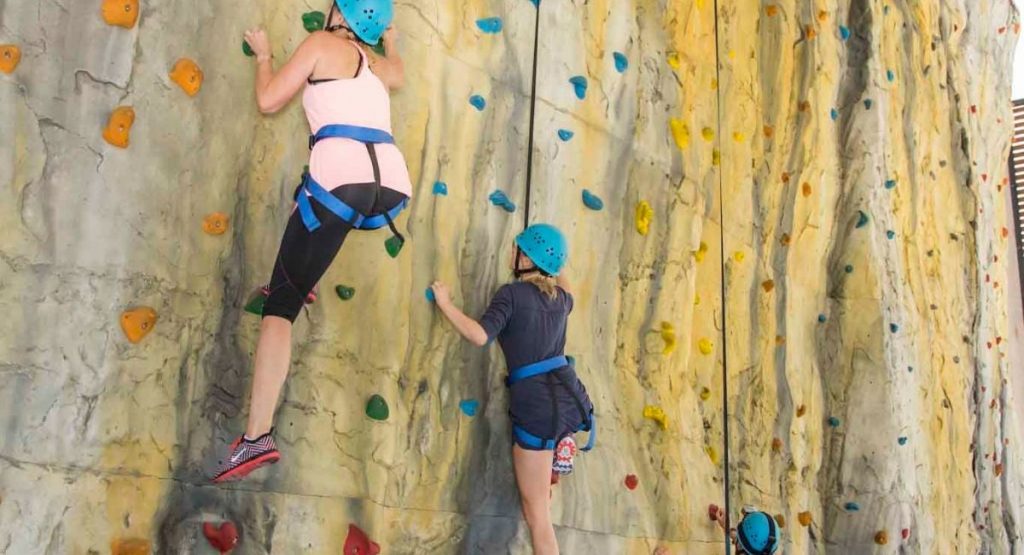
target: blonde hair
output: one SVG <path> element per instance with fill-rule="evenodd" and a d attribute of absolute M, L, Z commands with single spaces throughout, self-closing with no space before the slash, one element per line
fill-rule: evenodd
<path fill-rule="evenodd" d="M 525 282 L 530 283 L 537 287 L 541 292 L 553 300 L 557 297 L 556 279 L 553 277 L 546 276 L 538 272 L 532 272 L 525 275 L 520 279 Z"/>

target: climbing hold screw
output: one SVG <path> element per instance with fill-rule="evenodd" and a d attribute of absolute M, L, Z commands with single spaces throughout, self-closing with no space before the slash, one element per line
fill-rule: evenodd
<path fill-rule="evenodd" d="M 336 293 L 340 299 L 345 301 L 350 300 L 354 297 L 355 293 L 355 289 L 344 285 L 337 285 L 335 289 Z"/>
<path fill-rule="evenodd" d="M 496 34 L 502 31 L 503 25 L 502 20 L 497 17 L 492 17 L 490 18 L 482 18 L 477 20 L 476 23 L 478 29 L 487 34 Z"/>
<path fill-rule="evenodd" d="M 367 403 L 365 410 L 366 415 L 372 419 L 379 421 L 385 421 L 389 416 L 389 408 L 385 399 L 378 394 L 374 394 L 370 398 Z"/>
<path fill-rule="evenodd" d="M 138 343 L 153 330 L 157 321 L 157 312 L 152 308 L 143 306 L 131 309 L 122 313 L 120 320 L 121 327 L 127 339 L 132 343 Z"/>
<path fill-rule="evenodd" d="M 647 201 L 641 201 L 636 205 L 635 214 L 635 226 L 637 231 L 642 235 L 646 236 L 649 231 L 650 225 L 654 215 L 653 209 Z"/>
<path fill-rule="evenodd" d="M 845 503 L 844 508 L 846 511 L 851 512 L 856 512 L 860 510 L 860 508 L 858 504 L 852 501 L 850 502 Z"/>
<path fill-rule="evenodd" d="M 482 96 L 478 95 L 472 95 L 469 99 L 469 103 L 475 108 L 479 111 L 483 111 L 486 106 L 486 100 Z"/>
<path fill-rule="evenodd" d="M 704 355 L 709 355 L 713 352 L 714 346 L 713 342 L 706 338 L 701 338 L 698 343 L 698 348 L 700 352 Z"/>
<path fill-rule="evenodd" d="M 669 322 L 663 321 L 661 324 L 660 334 L 664 343 L 664 347 L 662 353 L 664 355 L 668 355 L 672 353 L 676 346 L 676 334 L 673 325 Z"/>
<path fill-rule="evenodd" d="M 582 200 L 584 205 L 588 208 L 595 211 L 603 210 L 604 204 L 601 198 L 587 190 L 582 190 Z"/>
<path fill-rule="evenodd" d="M 204 522 L 202 530 L 205 537 L 211 546 L 218 550 L 222 554 L 228 553 L 234 549 L 238 542 L 238 532 L 235 524 L 229 521 L 226 521 L 217 526 L 210 522 Z"/>
<path fill-rule="evenodd" d="M 643 417 L 657 422 L 659 426 L 662 430 L 668 430 L 668 425 L 667 416 L 662 408 L 651 405 L 646 405 L 643 410 Z"/>
<path fill-rule="evenodd" d="M 175 64 L 169 74 L 171 80 L 177 84 L 184 92 L 190 96 L 195 96 L 201 88 L 204 77 L 203 73 L 196 62 L 187 58 L 181 58 Z"/>
<path fill-rule="evenodd" d="M 614 52 L 613 55 L 616 70 L 620 73 L 624 73 L 628 68 L 629 64 L 628 59 L 623 53 L 619 52 Z"/>
<path fill-rule="evenodd" d="M 210 235 L 222 235 L 227 231 L 229 224 L 229 217 L 226 213 L 220 212 L 215 212 L 206 216 L 202 223 L 202 228 L 204 232 Z"/>
<path fill-rule="evenodd" d="M 560 129 L 556 132 L 558 136 L 561 141 L 566 142 L 572 139 L 575 133 L 566 129 Z"/>
<path fill-rule="evenodd" d="M 434 195 L 441 196 L 448 196 L 448 188 L 446 183 L 438 181 L 433 185 L 433 189 L 432 191 Z"/>
<path fill-rule="evenodd" d="M 479 401 L 472 399 L 468 399 L 460 401 L 459 406 L 461 411 L 467 416 L 472 417 L 476 415 L 479 407 Z"/>
<path fill-rule="evenodd" d="M 304 29 L 309 33 L 325 29 L 326 16 L 323 12 L 317 11 L 312 11 L 302 14 L 301 18 Z"/>
<path fill-rule="evenodd" d="M 130 29 L 134 26 L 137 20 L 139 12 L 139 5 L 138 0 L 103 0 L 101 7 L 101 14 L 104 20 L 108 25 L 117 26 Z"/>
<path fill-rule="evenodd" d="M 570 84 L 572 84 L 576 97 L 581 100 L 585 99 L 588 87 L 588 82 L 586 77 L 577 75 L 569 79 Z"/>
<path fill-rule="evenodd" d="M 670 130 L 677 146 L 680 150 L 684 150 L 689 145 L 690 137 L 688 127 L 681 120 L 674 118 L 670 118 L 669 122 L 670 126 Z"/>
<path fill-rule="evenodd" d="M 503 208 L 507 212 L 512 213 L 516 211 L 516 206 L 507 196 L 502 190 L 495 190 L 489 197 L 489 199 L 493 205 Z"/>
<path fill-rule="evenodd" d="M 624 480 L 624 484 L 627 489 L 631 490 L 635 490 L 638 485 L 638 479 L 636 475 L 632 474 L 628 474 Z"/>
<path fill-rule="evenodd" d="M 121 148 L 127 148 L 130 141 L 130 131 L 135 119 L 135 113 L 132 107 L 128 106 L 122 106 L 115 109 L 111 114 L 108 120 L 108 123 L 103 132 L 103 137 L 105 141 L 114 146 Z"/>

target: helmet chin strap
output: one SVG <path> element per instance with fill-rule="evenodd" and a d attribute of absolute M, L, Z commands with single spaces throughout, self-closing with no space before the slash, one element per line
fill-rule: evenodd
<path fill-rule="evenodd" d="M 553 277 L 548 273 L 534 265 L 533 267 L 524 269 L 520 268 L 520 260 L 523 255 L 521 248 L 517 245 L 514 266 L 514 275 L 517 279 L 531 273 L 538 273 L 546 277 Z"/>

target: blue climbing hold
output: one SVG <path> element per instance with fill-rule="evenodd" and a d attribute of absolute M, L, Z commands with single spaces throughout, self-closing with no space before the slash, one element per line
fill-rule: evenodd
<path fill-rule="evenodd" d="M 833 121 L 837 120 L 839 116 L 839 113 L 837 109 L 833 108 L 832 110 L 831 108 L 830 116 Z"/>
<path fill-rule="evenodd" d="M 890 179 L 885 182 L 885 188 L 890 190 L 896 187 L 897 182 L 893 179 Z"/>
<path fill-rule="evenodd" d="M 893 230 L 887 230 L 886 235 L 889 240 L 891 240 L 895 238 L 896 234 Z"/>
<path fill-rule="evenodd" d="M 845 503 L 844 508 L 846 511 L 851 512 L 856 512 L 860 510 L 860 508 L 858 504 L 852 501 L 850 502 Z"/>
<path fill-rule="evenodd" d="M 438 180 L 433 186 L 433 194 L 439 196 L 448 196 L 448 191 L 447 184 Z"/>
<path fill-rule="evenodd" d="M 827 316 L 824 314 L 819 314 L 818 317 L 818 322 L 821 323 L 825 323 L 827 320 Z"/>
<path fill-rule="evenodd" d="M 472 95 L 469 100 L 470 104 L 479 111 L 483 111 L 486 106 L 486 100 L 482 96 L 478 95 Z"/>
<path fill-rule="evenodd" d="M 599 211 L 603 209 L 604 205 L 603 200 L 597 196 L 593 194 L 587 190 L 583 190 L 582 195 L 582 199 L 585 206 L 590 209 L 595 211 Z"/>
<path fill-rule="evenodd" d="M 586 96 L 588 85 L 587 77 L 577 75 L 570 78 L 569 81 L 574 87 L 574 91 L 578 99 L 583 100 Z"/>
<path fill-rule="evenodd" d="M 425 297 L 428 302 L 435 302 L 436 298 L 433 289 L 429 286 L 425 291 Z"/>
<path fill-rule="evenodd" d="M 891 333 L 896 333 L 899 331 L 899 327 L 897 324 L 893 323 L 891 324 L 890 325 L 890 329 Z"/>
<path fill-rule="evenodd" d="M 894 71 L 890 69 L 891 70 L 887 70 L 887 80 L 892 83 L 895 79 L 895 75 Z"/>
<path fill-rule="evenodd" d="M 845 41 L 849 39 L 851 34 L 850 29 L 845 26 L 840 25 L 839 29 L 840 31 L 840 35 L 843 41 Z"/>
<path fill-rule="evenodd" d="M 540 0 L 530 0 L 530 1 L 536 8 L 540 8 L 539 7 Z"/>
<path fill-rule="evenodd" d="M 629 62 L 627 57 L 623 53 L 619 52 L 614 52 L 613 55 L 616 70 L 620 73 L 624 73 L 629 67 Z"/>
<path fill-rule="evenodd" d="M 846 273 L 850 274 L 851 273 L 855 270 L 854 269 L 853 265 L 848 265 L 850 264 L 846 265 L 844 269 Z"/>
<path fill-rule="evenodd" d="M 478 19 L 476 22 L 477 27 L 483 32 L 489 34 L 495 34 L 501 32 L 503 26 L 501 18 L 495 17 L 487 18 Z"/>
<path fill-rule="evenodd" d="M 489 200 L 496 206 L 503 208 L 506 212 L 512 213 L 516 211 L 516 206 L 507 196 L 502 190 L 496 190 L 489 196 Z"/>
<path fill-rule="evenodd" d="M 855 228 L 861 228 L 867 225 L 869 221 L 868 215 L 862 211 L 858 211 L 858 220 Z"/>
<path fill-rule="evenodd" d="M 898 438 L 898 444 L 902 446 L 906 445 L 908 438 L 904 436 L 902 436 Z"/>
<path fill-rule="evenodd" d="M 872 108 L 873 102 L 871 99 L 865 99 L 864 101 L 864 105 L 867 110 L 869 110 Z"/>
<path fill-rule="evenodd" d="M 466 415 L 472 417 L 476 415 L 479 407 L 479 401 L 472 399 L 468 399 L 460 402 L 459 406 L 462 412 Z"/>
<path fill-rule="evenodd" d="M 574 135 L 572 131 L 565 129 L 559 129 L 557 133 L 560 140 L 566 142 L 572 139 Z"/>
<path fill-rule="evenodd" d="M 833 416 L 829 417 L 827 422 L 830 427 L 835 428 L 839 427 L 840 423 L 840 421 L 837 417 Z"/>

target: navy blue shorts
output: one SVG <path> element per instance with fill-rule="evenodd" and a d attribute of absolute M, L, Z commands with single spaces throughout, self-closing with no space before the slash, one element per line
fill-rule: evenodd
<path fill-rule="evenodd" d="M 570 366 L 561 370 L 535 376 L 512 384 L 510 394 L 510 415 L 513 423 L 535 436 L 544 439 L 554 439 L 556 443 L 563 438 L 576 432 L 587 419 L 593 410 L 593 406 L 584 386 Z M 515 441 L 522 449 L 533 450 L 545 450 L 524 444 L 516 437 Z M 583 407 L 583 414 L 579 408 L 576 398 Z M 560 377 L 565 386 L 556 378 L 556 374 Z"/>

